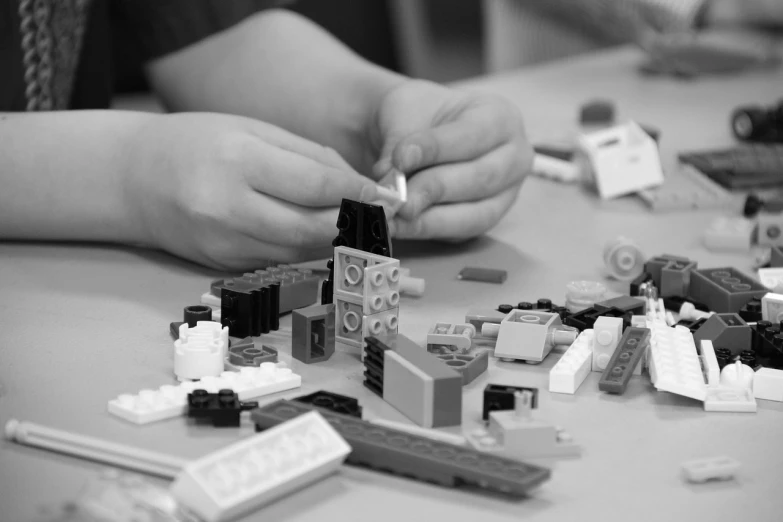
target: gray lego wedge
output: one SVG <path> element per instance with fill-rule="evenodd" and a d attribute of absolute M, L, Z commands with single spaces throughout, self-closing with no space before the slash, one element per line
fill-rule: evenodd
<path fill-rule="evenodd" d="M 650 274 L 656 287 L 660 289 L 661 285 L 661 274 L 664 267 L 673 261 L 686 263 L 690 261 L 688 258 L 666 254 L 662 255 L 656 256 L 647 261 L 644 266 L 644 271 Z"/>
<path fill-rule="evenodd" d="M 694 332 L 693 336 L 696 346 L 700 346 L 702 340 L 711 340 L 714 348 L 725 348 L 731 350 L 733 356 L 737 356 L 740 352 L 751 349 L 752 337 L 752 329 L 738 314 L 732 313 L 715 314 L 708 318 L 706 322 L 697 330 Z"/>

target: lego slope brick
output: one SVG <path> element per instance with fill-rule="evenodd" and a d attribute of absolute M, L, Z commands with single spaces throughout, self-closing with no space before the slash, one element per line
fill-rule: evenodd
<path fill-rule="evenodd" d="M 696 349 L 693 337 L 687 328 L 679 326 L 673 328 L 656 322 L 650 322 L 651 336 L 648 365 L 652 382 L 659 391 L 665 391 L 681 395 L 702 401 L 706 398 L 707 390 L 700 361 Z"/>
<path fill-rule="evenodd" d="M 338 298 L 357 303 L 362 303 L 362 315 L 370 315 L 398 307 L 400 298 L 400 264 L 398 260 L 372 254 L 348 247 L 335 247 L 334 252 L 334 300 Z"/>
<path fill-rule="evenodd" d="M 489 351 L 485 350 L 473 355 L 445 354 L 438 355 L 437 358 L 443 361 L 450 368 L 461 374 L 463 386 L 469 384 L 487 370 L 489 359 Z"/>
<path fill-rule="evenodd" d="M 592 349 L 594 330 L 588 329 L 583 331 L 576 340 L 561 357 L 550 371 L 549 382 L 549 391 L 555 393 L 574 394 L 591 371 L 592 357 Z"/>
<path fill-rule="evenodd" d="M 341 434 L 353 450 L 346 460 L 347 464 L 363 466 L 448 487 L 471 485 L 487 490 L 517 497 L 525 497 L 532 490 L 550 478 L 551 473 L 548 469 L 481 453 L 476 450 L 428 439 L 421 436 L 377 425 L 358 419 L 322 410 L 322 415 Z M 251 417 L 259 429 L 266 429 L 312 410 L 310 406 L 288 401 L 278 401 L 252 411 Z"/>
<path fill-rule="evenodd" d="M 540 362 L 548 355 L 554 345 L 551 341 L 551 330 L 562 324 L 559 315 L 552 313 L 533 310 L 512 310 L 500 324 L 494 355 L 501 358 Z"/>
<path fill-rule="evenodd" d="M 694 340 L 697 345 L 704 340 L 711 340 L 714 347 L 719 349 L 724 348 L 730 349 L 733 355 L 738 355 L 740 352 L 751 349 L 751 342 L 752 332 L 750 326 L 737 314 L 732 313 L 728 314 L 715 314 L 709 317 L 701 327 L 697 329 L 693 335 Z"/>
<path fill-rule="evenodd" d="M 704 303 L 709 309 L 718 313 L 738 313 L 743 306 L 754 297 L 761 298 L 768 292 L 766 288 L 758 282 L 746 275 L 731 267 L 695 270 L 691 272 L 691 277 L 689 294 L 694 300 Z"/>
<path fill-rule="evenodd" d="M 218 377 L 207 377 L 197 382 L 184 382 L 177 386 L 165 385 L 157 390 L 142 390 L 136 395 L 124 394 L 108 402 L 109 412 L 124 419 L 137 424 L 145 424 L 183 415 L 187 412 L 187 395 L 197 389 L 203 389 L 211 393 L 216 393 L 223 389 L 230 389 L 237 393 L 240 400 L 244 401 L 299 387 L 301 383 L 301 377 L 280 364 L 264 363 L 259 367 L 242 367 L 239 372 L 224 372 Z"/>
<path fill-rule="evenodd" d="M 257 509 L 285 495 L 296 491 L 337 471 L 351 451 L 351 447 L 317 411 L 312 411 L 201 458 L 189 464 L 180 472 L 169 490 L 175 500 L 207 522 L 216 522 L 232 520 Z"/>
<path fill-rule="evenodd" d="M 321 362 L 327 360 L 333 355 L 335 348 L 335 317 L 333 304 L 313 306 L 293 311 L 292 316 L 292 357 L 307 364 Z"/>
<path fill-rule="evenodd" d="M 278 265 L 230 279 L 218 280 L 211 283 L 210 294 L 218 298 L 217 306 L 219 306 L 219 297 L 224 287 L 230 287 L 233 283 L 242 282 L 256 285 L 258 288 L 278 282 L 280 283 L 280 314 L 287 313 L 295 309 L 304 307 L 314 304 L 317 298 L 319 278 L 308 269 L 297 269 L 287 265 Z M 202 296 L 202 303 L 214 306 L 213 302 L 205 302 L 206 296 Z"/>
<path fill-rule="evenodd" d="M 635 369 L 639 365 L 650 338 L 650 330 L 646 328 L 636 328 L 632 327 L 625 330 L 621 339 L 599 382 L 599 390 L 617 394 L 623 394 Z"/>
<path fill-rule="evenodd" d="M 338 234 L 331 245 L 335 247 L 348 247 L 378 255 L 390 257 L 393 255 L 386 215 L 382 206 L 352 200 L 344 198 L 341 203 L 337 222 Z"/>
<path fill-rule="evenodd" d="M 755 374 L 753 381 L 753 394 L 756 399 L 760 399 L 774 401 L 783 402 L 783 371 L 777 369 L 765 368 L 761 368 Z"/>

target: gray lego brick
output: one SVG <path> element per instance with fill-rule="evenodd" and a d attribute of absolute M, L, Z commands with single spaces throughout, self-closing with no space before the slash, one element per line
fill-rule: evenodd
<path fill-rule="evenodd" d="M 732 355 L 737 355 L 742 351 L 751 349 L 752 335 L 751 327 L 737 314 L 733 313 L 715 314 L 708 318 L 707 320 L 693 335 L 696 346 L 700 346 L 701 340 L 711 340 L 713 344 L 714 348 L 726 348 L 732 351 Z"/>
<path fill-rule="evenodd" d="M 644 271 L 650 274 L 656 287 L 660 289 L 661 283 L 661 275 L 663 268 L 672 261 L 688 263 L 690 261 L 688 258 L 666 254 L 659 256 L 656 256 L 647 261 L 644 266 Z"/>
<path fill-rule="evenodd" d="M 434 417 L 434 393 L 435 384 L 433 379 L 420 371 L 413 365 L 397 353 L 388 349 L 384 354 L 383 387 L 383 400 L 405 415 L 409 419 L 419 426 L 430 428 L 435 426 Z"/>
<path fill-rule="evenodd" d="M 375 425 L 359 419 L 319 409 L 320 413 L 351 446 L 352 451 L 346 460 L 347 464 L 363 466 L 448 487 L 467 485 L 515 497 L 523 497 L 550 478 L 551 473 L 548 469 L 523 463 L 518 461 L 485 454 L 470 448 L 448 444 L 386 427 Z M 312 406 L 291 401 L 281 400 L 254 410 L 250 415 L 258 429 L 266 429 L 318 408 Z"/>
<path fill-rule="evenodd" d="M 705 304 L 709 309 L 718 313 L 738 313 L 743 306 L 754 297 L 761 298 L 769 291 L 757 281 L 732 267 L 693 270 L 691 277 L 689 296 L 696 301 Z"/>
<path fill-rule="evenodd" d="M 650 329 L 631 327 L 626 329 L 615 351 L 599 381 L 599 390 L 617 394 L 623 394 L 635 368 L 640 362 L 650 338 Z"/>
<path fill-rule="evenodd" d="M 690 285 L 691 272 L 697 268 L 697 263 L 693 261 L 688 262 L 672 261 L 661 269 L 661 284 L 659 288 L 661 297 L 677 296 L 682 297 L 686 297 L 688 293 Z"/>
<path fill-rule="evenodd" d="M 437 358 L 442 360 L 448 366 L 462 375 L 462 382 L 463 386 L 468 384 L 473 381 L 488 369 L 489 351 L 485 350 L 475 355 L 471 355 L 447 354 L 437 355 Z"/>
<path fill-rule="evenodd" d="M 321 362 L 330 358 L 335 350 L 335 321 L 334 304 L 309 306 L 292 312 L 292 357 L 307 364 Z"/>
<path fill-rule="evenodd" d="M 228 363 L 235 366 L 260 366 L 261 363 L 268 362 L 278 362 L 278 353 L 276 349 L 262 344 L 261 348 L 257 348 L 252 337 L 247 337 L 239 341 L 230 343 L 228 354 Z"/>

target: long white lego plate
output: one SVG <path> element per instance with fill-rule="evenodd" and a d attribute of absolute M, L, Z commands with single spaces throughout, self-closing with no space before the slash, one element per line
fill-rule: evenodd
<path fill-rule="evenodd" d="M 656 389 L 685 396 L 702 401 L 706 398 L 707 388 L 693 337 L 689 330 L 684 327 L 673 327 L 666 326 L 656 321 L 648 321 L 648 326 L 651 330 L 649 368 L 652 381 Z"/>
<path fill-rule="evenodd" d="M 291 389 L 301 387 L 301 377 L 280 363 L 263 363 L 258 367 L 242 367 L 239 372 L 224 372 L 218 377 L 206 377 L 198 381 L 184 382 L 178 385 L 165 385 L 156 390 L 142 390 L 137 395 L 124 394 L 108 402 L 109 412 L 124 419 L 137 424 L 144 424 L 184 415 L 187 409 L 187 397 L 193 390 L 204 389 L 211 393 L 216 393 L 222 389 L 230 389 L 237 393 L 240 401 L 248 400 Z"/>

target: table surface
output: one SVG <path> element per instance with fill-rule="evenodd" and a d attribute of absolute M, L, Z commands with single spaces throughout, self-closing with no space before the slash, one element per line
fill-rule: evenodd
<path fill-rule="evenodd" d="M 599 373 L 592 373 L 575 396 L 548 393 L 548 373 L 560 355 L 552 355 L 539 366 L 492 361 L 487 372 L 464 389 L 463 428 L 479 426 L 483 389 L 488 382 L 539 387 L 539 417 L 566 429 L 584 449 L 582 458 L 552 463 L 552 478 L 527 499 L 516 501 L 440 487 L 346 466 L 340 473 L 248 516 L 247 520 L 347 520 L 398 521 L 406 517 L 472 521 L 612 519 L 655 520 L 694 518 L 708 520 L 778 520 L 783 506 L 779 483 L 783 461 L 779 443 L 783 425 L 783 404 L 760 400 L 757 414 L 705 413 L 700 403 L 668 393 L 656 392 L 647 376 L 635 377 L 622 397 L 598 392 Z M 106 402 L 120 394 L 173 382 L 169 322 L 180 318 L 183 306 L 196 303 L 212 279 L 223 275 L 153 252 L 106 246 L 5 243 L 0 244 L 0 423 L 12 417 L 186 458 L 197 458 L 254 432 L 249 421 L 237 430 L 189 426 L 182 417 L 146 426 L 131 425 L 107 413 Z M 548 297 L 562 303 L 566 282 L 579 279 L 602 280 L 616 293 L 627 291 L 627 285 L 605 279 L 601 251 L 606 241 L 621 235 L 633 238 L 649 256 L 668 252 L 692 257 L 703 267 L 727 265 L 750 271 L 751 255 L 713 255 L 700 246 L 701 233 L 718 212 L 652 214 L 634 197 L 604 203 L 586 189 L 530 178 L 512 210 L 487 236 L 460 246 L 395 244 L 395 257 L 428 283 L 425 297 L 401 299 L 400 332 L 421 343 L 435 320 L 462 322 L 467 309 Z M 533 141 L 561 138 L 575 132 L 578 106 L 590 98 L 614 99 L 621 116 L 660 128 L 663 162 L 673 176 L 676 151 L 731 146 L 728 117 L 733 107 L 750 102 L 772 103 L 780 94 L 783 71 L 752 72 L 738 78 L 686 80 L 641 77 L 635 70 L 642 56 L 635 49 L 625 48 L 466 83 L 464 87 L 502 94 L 519 103 Z M 0 520 L 34 520 L 38 508 L 76 498 L 87 480 L 98 476 L 100 465 L 2 441 L 0 445 Z M 279 335 L 269 338 L 304 383 L 301 389 L 273 396 L 286 398 L 323 389 L 360 398 L 366 417 L 405 421 L 404 416 L 362 387 L 362 367 L 353 353 L 338 352 L 326 363 L 307 366 L 290 359 L 290 341 Z M 689 459 L 726 454 L 740 460 L 743 467 L 735 481 L 689 485 L 679 475 L 680 463 Z M 506 269 L 510 275 L 503 286 L 456 281 L 457 272 L 470 264 Z M 290 329 L 290 316 L 281 322 Z"/>

